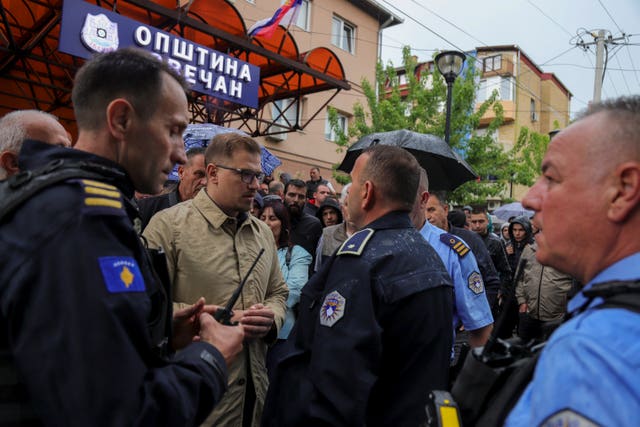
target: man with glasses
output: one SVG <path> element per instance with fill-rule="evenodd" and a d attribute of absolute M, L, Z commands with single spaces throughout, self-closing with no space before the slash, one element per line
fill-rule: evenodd
<path fill-rule="evenodd" d="M 263 176 L 261 169 L 259 145 L 251 138 L 234 133 L 226 133 L 215 136 L 205 151 L 207 183 L 205 189 L 197 194 L 195 198 L 160 212 L 152 218 L 144 233 L 150 247 L 162 248 L 166 251 L 175 304 L 180 307 L 192 304 L 202 295 L 209 303 L 224 306 L 249 270 L 261 249 L 265 250 L 251 273 L 235 306 L 232 321 L 237 321 L 244 330 L 246 339 L 242 355 L 230 367 L 228 391 L 207 421 L 206 425 L 233 426 L 259 425 L 267 383 L 265 364 L 267 345 L 274 342 L 284 319 L 288 290 L 281 274 L 272 233 L 268 226 L 248 213 Z M 213 312 L 217 306 L 206 306 Z"/>

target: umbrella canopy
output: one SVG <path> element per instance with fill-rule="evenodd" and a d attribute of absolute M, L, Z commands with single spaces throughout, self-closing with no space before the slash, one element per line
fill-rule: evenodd
<path fill-rule="evenodd" d="M 407 130 L 398 130 L 371 134 L 362 138 L 350 147 L 338 169 L 350 173 L 358 156 L 367 148 L 377 144 L 397 146 L 405 149 L 414 155 L 421 166 L 426 170 L 429 180 L 429 189 L 434 190 L 452 190 L 466 182 L 478 178 L 470 166 L 442 139 L 434 135 L 428 134 L 423 134 Z"/>
<path fill-rule="evenodd" d="M 534 215 L 534 211 L 530 210 L 524 208 L 520 202 L 514 202 L 501 206 L 495 210 L 491 213 L 500 219 L 507 221 L 510 217 L 525 216 L 529 218 Z"/>
<path fill-rule="evenodd" d="M 202 124 L 189 124 L 183 133 L 183 137 L 185 145 L 185 151 L 195 147 L 206 147 L 210 140 L 217 134 L 233 132 L 248 136 L 245 132 L 234 128 L 228 128 L 210 123 Z M 282 163 L 279 159 L 264 147 L 261 145 L 261 163 L 262 171 L 267 175 L 271 175 L 276 168 Z M 177 172 L 177 164 L 169 175 L 168 180 L 177 181 L 179 180 Z"/>

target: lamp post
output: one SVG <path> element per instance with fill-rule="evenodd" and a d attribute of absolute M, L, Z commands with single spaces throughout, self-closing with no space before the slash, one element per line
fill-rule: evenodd
<path fill-rule="evenodd" d="M 465 60 L 465 56 L 462 52 L 456 51 L 446 51 L 438 54 L 435 58 L 435 62 L 438 69 L 441 74 L 445 79 L 447 86 L 446 122 L 445 125 L 445 140 L 449 145 L 450 139 L 450 122 L 453 84 L 461 71 Z"/>

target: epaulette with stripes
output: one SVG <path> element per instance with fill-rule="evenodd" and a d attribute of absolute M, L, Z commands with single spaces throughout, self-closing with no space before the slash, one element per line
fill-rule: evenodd
<path fill-rule="evenodd" d="M 84 192 L 83 208 L 83 212 L 91 214 L 126 215 L 126 211 L 124 206 L 121 192 L 115 186 L 98 181 L 87 179 L 80 179 L 76 181 L 79 182 Z"/>
<path fill-rule="evenodd" d="M 448 233 L 443 233 L 440 237 L 441 242 L 445 243 L 455 251 L 461 258 L 467 255 L 471 250 L 467 244 L 458 237 L 452 234 Z"/>

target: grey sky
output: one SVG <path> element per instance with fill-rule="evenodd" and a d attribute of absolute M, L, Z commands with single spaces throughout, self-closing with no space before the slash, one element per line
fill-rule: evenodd
<path fill-rule="evenodd" d="M 384 30 L 383 37 L 382 57 L 385 62 L 391 60 L 397 66 L 401 66 L 401 45 L 410 45 L 420 61 L 430 60 L 435 50 L 450 50 L 456 48 L 441 38 L 443 38 L 465 52 L 479 46 L 506 45 L 517 44 L 544 72 L 553 72 L 573 94 L 570 110 L 572 115 L 586 107 L 593 96 L 595 68 L 595 45 L 587 52 L 575 46 L 576 33 L 580 32 L 585 43 L 594 41 L 587 31 L 602 29 L 607 30 L 615 39 L 623 32 L 629 35 L 629 46 L 610 46 L 610 54 L 602 92 L 602 99 L 630 94 L 640 94 L 640 0 L 485 0 L 481 1 L 463 0 L 377 0 L 382 6 L 404 19 L 403 24 Z M 433 34 L 428 28 L 442 37 Z"/>

